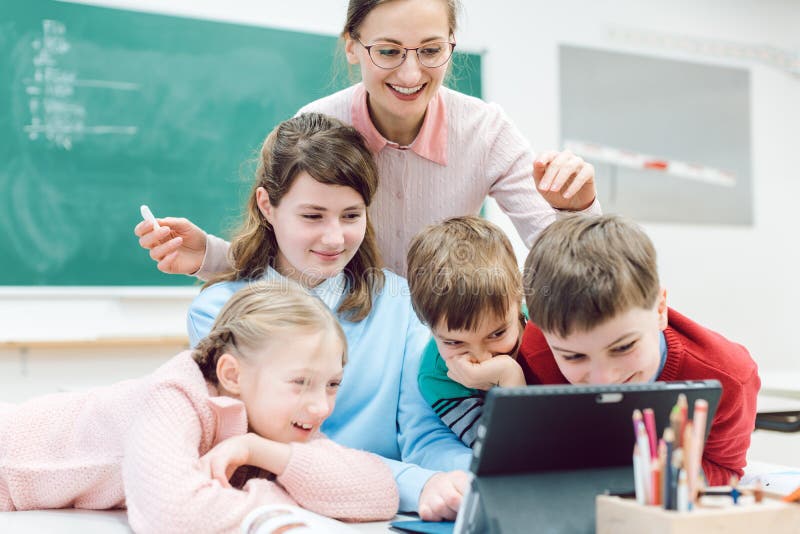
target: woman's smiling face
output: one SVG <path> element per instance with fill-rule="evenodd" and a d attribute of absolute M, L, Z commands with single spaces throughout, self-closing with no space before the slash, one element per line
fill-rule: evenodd
<path fill-rule="evenodd" d="M 448 42 L 452 40 L 447 3 L 440 0 L 396 0 L 378 5 L 369 12 L 359 27 L 357 36 L 345 36 L 345 50 L 349 63 L 360 64 L 363 83 L 367 91 L 370 113 L 377 129 L 383 133 L 412 124 L 417 128 L 421 125 L 428 105 L 442 84 L 450 61 L 438 67 L 431 68 L 420 65 L 416 52 L 410 51 L 401 65 L 394 69 L 383 69 L 374 64 L 365 47 L 381 43 L 389 43 L 405 47 L 414 48 L 437 42 Z"/>

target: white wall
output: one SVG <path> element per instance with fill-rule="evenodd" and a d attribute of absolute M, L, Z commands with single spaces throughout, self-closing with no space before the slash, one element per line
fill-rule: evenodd
<path fill-rule="evenodd" d="M 597 1 L 568 0 L 557 2 L 515 2 L 514 16 L 483 2 L 467 2 L 469 31 L 486 31 L 485 98 L 499 102 L 537 149 L 549 149 L 558 143 L 557 44 L 564 43 L 651 54 L 680 59 L 750 68 L 752 83 L 752 147 L 755 226 L 749 228 L 653 224 L 645 225 L 658 250 L 661 276 L 673 306 L 702 323 L 747 346 L 763 369 L 800 369 L 800 353 L 790 336 L 800 317 L 794 305 L 800 298 L 796 274 L 800 251 L 794 207 L 800 197 L 800 175 L 794 154 L 800 153 L 800 68 L 794 76 L 752 61 L 707 57 L 674 51 L 621 44 L 609 36 L 611 28 L 625 28 L 756 46 L 768 45 L 793 52 L 800 60 L 800 4 L 796 2 L 763 2 L 747 0 Z"/>
<path fill-rule="evenodd" d="M 789 335 L 800 317 L 792 305 L 800 299 L 800 289 L 795 282 L 800 249 L 793 231 L 797 226 L 792 216 L 800 194 L 797 165 L 791 155 L 800 153 L 800 77 L 744 59 L 708 57 L 621 42 L 611 37 L 611 29 L 620 28 L 734 42 L 751 46 L 769 45 L 800 54 L 800 4 L 791 1 L 723 0 L 622 0 L 616 1 L 562 0 L 556 3 L 539 0 L 498 1 L 463 0 L 464 11 L 457 39 L 461 50 L 484 51 L 484 98 L 500 103 L 537 150 L 557 148 L 559 140 L 557 70 L 557 45 L 566 43 L 749 68 L 752 76 L 752 143 L 755 219 L 754 227 L 708 227 L 648 224 L 646 228 L 658 247 L 662 277 L 673 306 L 697 320 L 748 346 L 763 369 L 800 369 L 800 356 Z M 110 294 L 95 290 L 85 293 L 4 291 L 0 287 L 0 340 L 184 334 L 184 314 L 194 289 L 165 295 L 147 290 L 140 293 Z M 271 0 L 80 0 L 116 7 L 337 34 L 344 19 L 346 0 L 308 0 L 292 2 Z M 0 387 L 31 371 L 14 351 L 0 351 Z M 143 369 L 137 355 L 105 354 L 120 359 L 116 374 L 137 374 Z M 77 367 L 63 362 L 64 369 Z"/>

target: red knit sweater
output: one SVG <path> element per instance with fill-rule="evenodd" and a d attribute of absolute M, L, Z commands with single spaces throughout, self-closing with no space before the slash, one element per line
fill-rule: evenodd
<path fill-rule="evenodd" d="M 756 366 L 745 347 L 730 341 L 718 334 L 701 326 L 669 308 L 668 325 L 664 332 L 667 348 L 667 359 L 658 381 L 717 379 L 721 382 L 723 391 L 704 450 L 702 466 L 709 485 L 723 485 L 728 483 L 731 475 L 742 477 L 751 436 L 755 423 L 757 394 L 761 385 Z M 540 329 L 530 321 L 524 332 L 518 360 L 522 367 L 528 384 L 560 384 L 568 382 L 559 369 L 552 353 Z"/>

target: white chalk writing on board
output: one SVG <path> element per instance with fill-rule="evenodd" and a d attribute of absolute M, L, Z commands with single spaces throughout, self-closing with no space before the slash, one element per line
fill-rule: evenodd
<path fill-rule="evenodd" d="M 35 52 L 32 60 L 33 76 L 24 79 L 31 121 L 24 128 L 31 142 L 44 139 L 66 150 L 70 150 L 75 143 L 87 135 L 135 135 L 138 131 L 137 126 L 119 125 L 91 125 L 90 120 L 90 111 L 74 98 L 76 91 L 87 87 L 108 89 L 114 91 L 136 91 L 140 88 L 138 84 L 121 81 L 85 79 L 78 78 L 78 73 L 61 67 L 58 59 L 69 52 L 72 47 L 67 37 L 67 28 L 62 22 L 47 19 L 42 21 L 42 35 L 31 42 L 31 46 Z"/>

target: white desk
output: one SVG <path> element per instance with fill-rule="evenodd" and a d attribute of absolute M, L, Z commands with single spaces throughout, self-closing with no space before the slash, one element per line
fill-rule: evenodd
<path fill-rule="evenodd" d="M 800 485 L 800 432 L 787 433 L 763 430 L 756 430 L 752 435 L 743 482 L 747 483 L 757 478 L 761 478 L 769 491 L 786 494 Z M 767 395 L 762 393 L 758 398 L 758 412 L 771 412 L 800 410 L 800 398 Z"/>
<path fill-rule="evenodd" d="M 47 511 L 0 513 L 0 533 L 49 534 L 53 532 L 64 534 L 130 534 L 125 511 L 103 511 L 52 510 Z M 758 430 L 752 434 L 745 477 L 779 471 L 785 472 L 787 465 L 800 471 L 800 433 L 786 433 Z M 778 411 L 800 409 L 800 399 L 775 397 L 761 394 L 758 400 L 758 411 Z M 356 531 L 363 534 L 374 534 L 390 532 L 388 526 L 390 522 L 375 522 L 349 525 Z M 412 518 L 406 516 L 397 516 L 396 520 Z"/>
<path fill-rule="evenodd" d="M 48 534 L 56 532 L 67 534 L 128 534 L 132 532 L 128 525 L 125 511 L 87 511 L 71 510 L 58 510 L 0 513 L 0 532 L 11 534 L 23 533 L 28 534 Z"/>
<path fill-rule="evenodd" d="M 73 510 L 55 510 L 22 512 L 0 513 L 0 533 L 7 534 L 51 534 L 55 532 L 62 534 L 131 534 L 132 530 L 129 528 L 125 511 L 95 511 Z M 371 523 L 349 524 L 352 529 L 361 534 L 381 534 L 389 532 L 389 522 L 373 522 Z M 393 520 L 411 519 L 410 516 L 398 516 Z"/>

